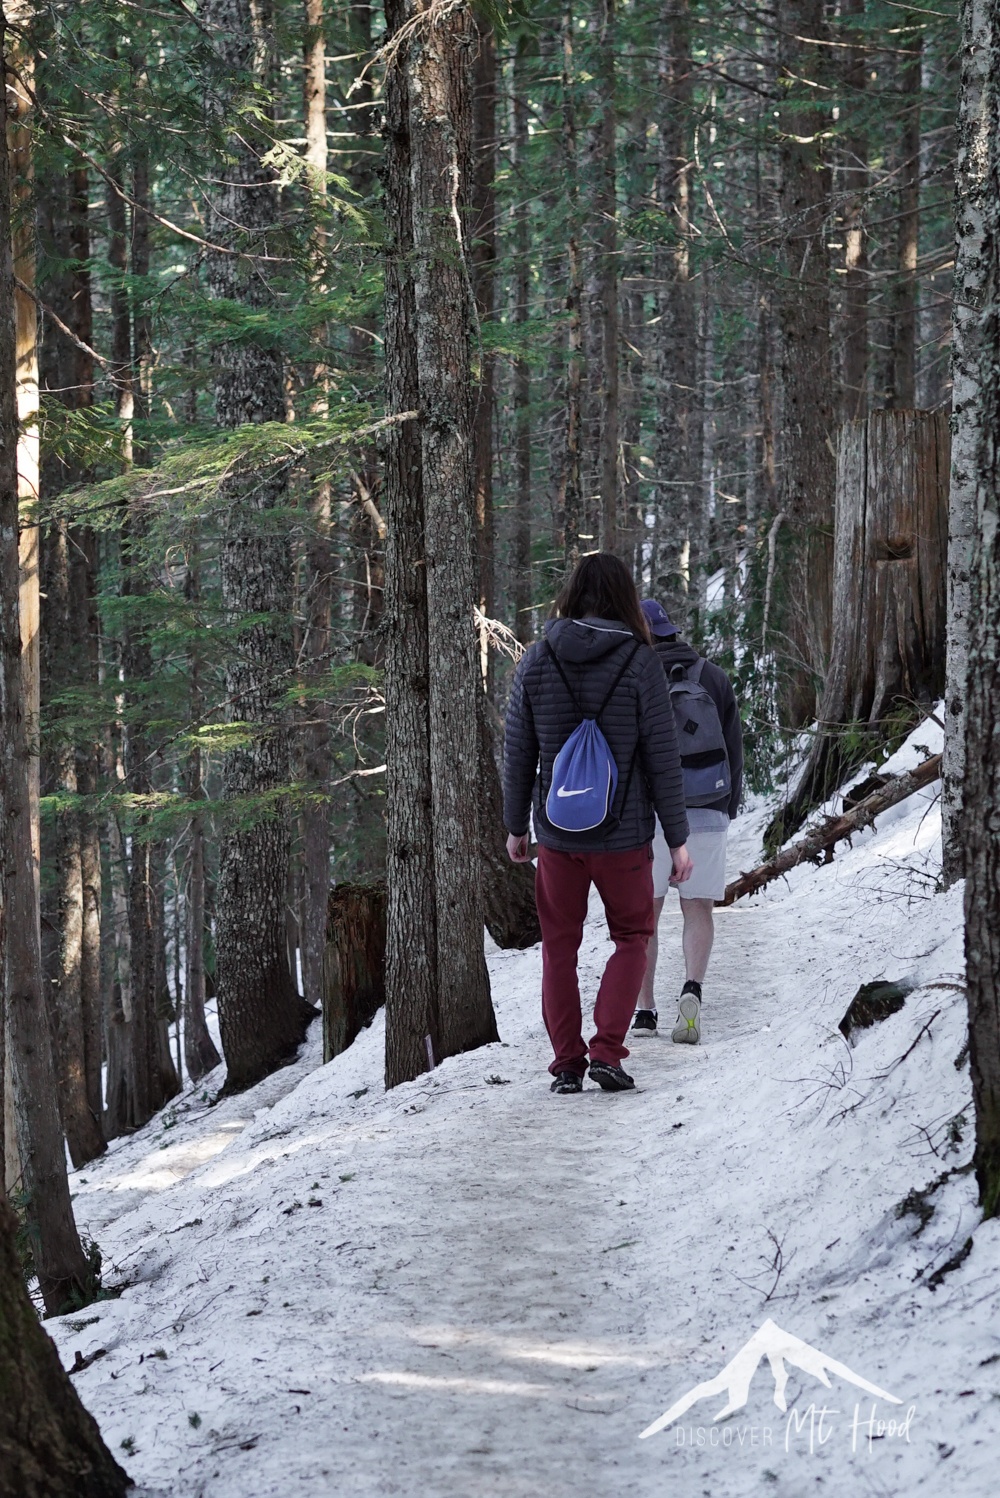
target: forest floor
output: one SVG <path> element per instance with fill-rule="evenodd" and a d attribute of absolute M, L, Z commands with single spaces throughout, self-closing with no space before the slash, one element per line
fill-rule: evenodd
<path fill-rule="evenodd" d="M 549 1095 L 548 1048 L 539 1013 L 539 950 L 488 955 L 502 1044 L 456 1059 L 387 1095 L 382 1084 L 382 1017 L 341 1058 L 320 1066 L 318 1025 L 299 1062 L 248 1094 L 212 1105 L 221 1072 L 73 1179 L 77 1214 L 127 1289 L 73 1317 L 47 1322 L 67 1363 L 105 1349 L 75 1380 L 112 1449 L 146 1492 L 188 1498 L 382 1498 L 558 1498 L 583 1491 L 601 1498 L 733 1498 L 916 1494 L 977 1498 L 995 1493 L 1000 1420 L 1000 1222 L 980 1223 L 970 1174 L 952 1174 L 930 1195 L 914 1195 L 970 1159 L 972 1127 L 962 988 L 961 891 L 934 893 L 940 829 L 933 789 L 892 810 L 825 868 L 803 867 L 753 900 L 719 912 L 701 1048 L 673 1047 L 668 1035 L 681 975 L 678 903 L 671 896 L 662 927 L 659 1005 L 667 1036 L 634 1041 L 635 1094 Z M 716 1375 L 767 1320 L 902 1402 L 866 1393 L 833 1368 L 829 1382 L 790 1366 L 785 1415 L 765 1356 L 740 1409 L 714 1422 L 727 1397 L 717 1391 L 649 1440 L 639 1434 L 687 1391 Z M 900 1011 L 847 1044 L 836 1027 L 859 985 L 884 976 L 918 984 Z M 735 824 L 730 868 L 751 867 L 771 805 L 760 801 Z M 609 948 L 597 907 L 585 932 L 580 971 L 590 999 Z M 927 724 L 890 767 L 910 766 L 938 747 Z M 934 1284 L 932 1279 L 973 1238 L 964 1261 Z"/>

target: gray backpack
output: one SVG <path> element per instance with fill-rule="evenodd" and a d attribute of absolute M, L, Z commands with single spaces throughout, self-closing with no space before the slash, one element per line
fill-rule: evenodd
<path fill-rule="evenodd" d="M 700 659 L 689 669 L 680 664 L 674 665 L 668 673 L 668 685 L 675 717 L 683 777 L 685 802 L 688 807 L 705 807 L 728 796 L 732 785 L 728 754 L 720 718 L 713 698 L 700 681 L 705 660 Z"/>

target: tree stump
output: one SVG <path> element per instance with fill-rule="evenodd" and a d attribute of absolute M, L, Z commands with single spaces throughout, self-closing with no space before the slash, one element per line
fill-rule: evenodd
<path fill-rule="evenodd" d="M 838 443 L 832 646 L 819 715 L 819 734 L 792 797 L 767 830 L 765 846 L 780 846 L 853 767 L 870 756 L 873 747 L 913 722 L 920 708 L 929 707 L 944 691 L 947 583 L 946 574 L 950 438 L 946 412 L 883 410 L 841 426 Z"/>
<path fill-rule="evenodd" d="M 498 715 L 484 692 L 480 693 L 478 713 L 479 786 L 484 920 L 491 937 L 501 949 L 523 949 L 539 942 L 541 937 L 535 898 L 535 870 L 533 864 L 513 864 L 506 853 L 506 835 L 503 823 L 503 793 L 495 755 L 493 721 Z"/>
<path fill-rule="evenodd" d="M 371 1021 L 385 1000 L 386 920 L 386 885 L 384 879 L 370 883 L 342 884 L 335 887 L 329 896 L 323 984 L 323 1046 L 325 1063 L 344 1051 Z"/>

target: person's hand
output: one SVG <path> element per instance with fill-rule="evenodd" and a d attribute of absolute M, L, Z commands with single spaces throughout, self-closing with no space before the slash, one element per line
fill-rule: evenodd
<path fill-rule="evenodd" d="M 512 834 L 508 834 L 506 845 L 508 855 L 513 863 L 524 863 L 529 861 L 529 842 L 527 834 L 516 836 Z"/>
<path fill-rule="evenodd" d="M 670 849 L 672 861 L 672 872 L 669 883 L 674 886 L 684 883 L 691 877 L 694 866 L 685 844 L 679 847 Z"/>

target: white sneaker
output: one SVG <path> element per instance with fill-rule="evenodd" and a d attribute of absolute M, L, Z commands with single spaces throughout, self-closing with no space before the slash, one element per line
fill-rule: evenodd
<path fill-rule="evenodd" d="M 680 998 L 678 1017 L 670 1037 L 674 1043 L 696 1045 L 700 1040 L 700 1022 L 701 1002 L 693 992 L 684 992 Z"/>

